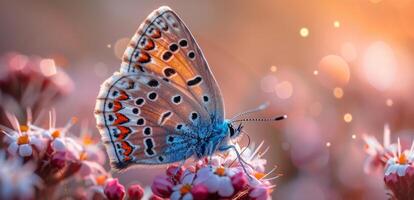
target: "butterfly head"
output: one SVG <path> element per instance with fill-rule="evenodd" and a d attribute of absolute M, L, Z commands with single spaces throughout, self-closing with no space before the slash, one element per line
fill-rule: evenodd
<path fill-rule="evenodd" d="M 243 123 L 238 123 L 240 124 L 236 125 L 233 123 L 228 123 L 228 132 L 230 139 L 234 139 L 238 137 L 242 131 L 243 127 L 245 127 L 241 124 Z"/>

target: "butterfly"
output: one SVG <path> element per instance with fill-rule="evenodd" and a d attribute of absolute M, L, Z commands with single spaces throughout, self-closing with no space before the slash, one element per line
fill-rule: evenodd
<path fill-rule="evenodd" d="M 225 151 L 235 147 L 228 142 L 239 136 L 243 127 L 241 123 L 236 126 L 237 122 L 248 121 L 248 119 L 236 120 L 236 118 L 256 110 L 244 112 L 230 120 L 224 118 L 224 112 L 223 101 L 220 90 L 203 54 L 193 36 L 178 15 L 168 7 L 162 6 L 152 12 L 140 26 L 128 45 L 123 56 L 120 71 L 116 72 L 102 84 L 96 101 L 95 114 L 97 125 L 110 158 L 111 165 L 116 169 L 122 170 L 134 165 L 157 165 L 184 161 L 193 156 L 199 159 L 211 155 L 217 151 Z M 270 119 L 268 120 L 281 120 L 285 116 Z M 256 121 L 263 121 L 266 119 L 256 119 Z"/>

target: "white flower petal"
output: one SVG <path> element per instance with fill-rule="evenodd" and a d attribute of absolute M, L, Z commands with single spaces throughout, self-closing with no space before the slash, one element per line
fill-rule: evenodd
<path fill-rule="evenodd" d="M 406 169 L 408 168 L 408 165 L 398 165 L 397 168 L 397 174 L 400 176 L 405 176 Z"/>
<path fill-rule="evenodd" d="M 20 146 L 16 143 L 18 142 L 13 142 L 9 145 L 8 150 L 8 152 L 12 155 L 16 155 L 19 147 Z"/>
<path fill-rule="evenodd" d="M 218 194 L 223 197 L 227 197 L 231 196 L 234 192 L 234 189 L 232 185 L 231 180 L 229 177 L 225 176 L 221 177 L 220 176 L 219 181 Z"/>
<path fill-rule="evenodd" d="M 397 170 L 397 165 L 399 164 L 392 164 L 388 165 L 388 166 L 385 173 L 386 176 L 390 175 L 391 173 L 395 173 Z"/>
<path fill-rule="evenodd" d="M 191 193 L 190 192 L 186 193 L 183 197 L 182 200 L 193 200 L 193 197 Z"/>
<path fill-rule="evenodd" d="M 202 182 L 203 185 L 207 187 L 208 191 L 211 193 L 217 192 L 219 185 L 219 177 L 217 175 L 213 174 L 212 175 L 208 177 L 205 181 Z"/>
<path fill-rule="evenodd" d="M 181 182 L 183 184 L 191 184 L 193 182 L 195 175 L 195 174 L 189 171 L 185 171 L 187 172 L 183 174 Z"/>
<path fill-rule="evenodd" d="M 19 155 L 23 157 L 31 156 L 32 154 L 32 148 L 30 144 L 22 144 L 24 145 L 20 145 L 19 148 Z"/>
<path fill-rule="evenodd" d="M 198 169 L 196 180 L 195 178 L 194 183 L 195 185 L 205 181 L 207 179 L 212 175 L 213 175 L 213 174 L 210 168 L 209 167 L 205 167 L 203 168 L 199 170 Z"/>
<path fill-rule="evenodd" d="M 172 193 L 170 197 L 171 200 L 179 200 L 181 198 L 181 194 L 180 191 L 176 191 Z"/>
<path fill-rule="evenodd" d="M 42 140 L 42 139 L 35 137 L 31 137 L 30 142 L 30 144 L 33 144 L 37 149 L 42 150 L 46 147 L 45 146 Z"/>
<path fill-rule="evenodd" d="M 66 149 L 65 143 L 59 138 L 57 138 L 53 140 L 52 145 L 52 146 L 56 151 L 61 152 L 65 151 Z"/>

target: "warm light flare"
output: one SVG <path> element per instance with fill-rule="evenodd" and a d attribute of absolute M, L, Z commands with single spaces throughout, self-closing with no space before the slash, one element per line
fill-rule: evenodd
<path fill-rule="evenodd" d="M 52 76 L 56 74 L 57 73 L 56 64 L 55 66 L 55 61 L 52 59 L 42 59 L 40 62 L 40 69 L 43 75 L 44 74 L 46 76 Z"/>
<path fill-rule="evenodd" d="M 333 93 L 335 97 L 335 98 L 339 99 L 343 97 L 344 93 L 343 89 L 339 87 L 335 87 L 337 88 L 334 88 Z"/>
<path fill-rule="evenodd" d="M 305 27 L 302 27 L 299 32 L 301 37 L 305 38 L 309 36 L 309 29 Z"/>
<path fill-rule="evenodd" d="M 351 114 L 350 113 L 346 113 L 346 115 L 345 113 L 343 118 L 346 123 L 350 123 L 351 122 L 353 118 Z"/>

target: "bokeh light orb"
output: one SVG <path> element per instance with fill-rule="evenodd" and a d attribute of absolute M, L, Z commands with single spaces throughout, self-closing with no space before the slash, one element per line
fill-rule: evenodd
<path fill-rule="evenodd" d="M 270 71 L 272 72 L 276 72 L 277 70 L 277 66 L 274 66 L 274 65 L 270 67 Z"/>
<path fill-rule="evenodd" d="M 25 67 L 29 60 L 30 59 L 26 56 L 18 54 L 17 54 L 13 56 L 9 61 L 10 68 L 14 70 L 21 70 Z"/>
<path fill-rule="evenodd" d="M 309 29 L 305 27 L 302 27 L 299 32 L 301 37 L 305 38 L 309 36 Z"/>
<path fill-rule="evenodd" d="M 386 101 L 386 105 L 389 107 L 393 106 L 394 103 L 392 99 L 387 99 Z"/>
<path fill-rule="evenodd" d="M 48 77 L 48 76 L 52 76 L 56 74 L 57 73 L 56 64 L 55 66 L 55 61 L 52 59 L 42 59 L 40 62 L 40 70 L 42 74 Z"/>
<path fill-rule="evenodd" d="M 114 46 L 113 51 L 114 49 L 114 53 L 117 58 L 122 59 L 122 57 L 126 48 L 130 41 L 130 38 L 125 37 L 125 38 L 118 39 L 115 43 Z"/>
<path fill-rule="evenodd" d="M 318 78 L 322 83 L 324 86 L 332 88 L 332 87 L 339 86 L 344 86 L 349 82 L 350 76 L 350 71 L 349 67 L 347 63 L 342 57 L 335 55 L 329 55 L 322 58 L 319 63 Z"/>
<path fill-rule="evenodd" d="M 350 123 L 352 120 L 353 119 L 352 114 L 348 113 L 347 113 L 345 114 L 344 114 L 343 118 L 346 123 Z"/>
<path fill-rule="evenodd" d="M 335 87 L 337 88 L 334 88 L 333 93 L 334 97 L 338 99 L 342 98 L 344 94 L 344 92 L 342 88 L 339 87 Z"/>
<path fill-rule="evenodd" d="M 390 46 L 385 43 L 381 41 L 379 41 L 371 44 L 366 50 L 364 55 L 363 60 L 362 66 L 364 75 L 367 80 L 372 86 L 381 91 L 388 89 L 391 87 L 395 79 L 396 71 L 396 67 L 397 63 L 393 51 Z"/>
<path fill-rule="evenodd" d="M 275 92 L 275 87 L 277 83 L 277 78 L 273 75 L 267 75 L 261 79 L 261 87 L 262 91 L 267 92 L 265 93 L 270 93 Z"/>
<path fill-rule="evenodd" d="M 339 21 L 337 20 L 336 20 L 333 22 L 333 26 L 336 28 L 340 28 L 340 24 L 341 25 Z"/>
<path fill-rule="evenodd" d="M 281 99 L 287 99 L 291 97 L 293 93 L 293 85 L 288 81 L 284 81 L 280 83 L 275 86 L 277 96 Z"/>

